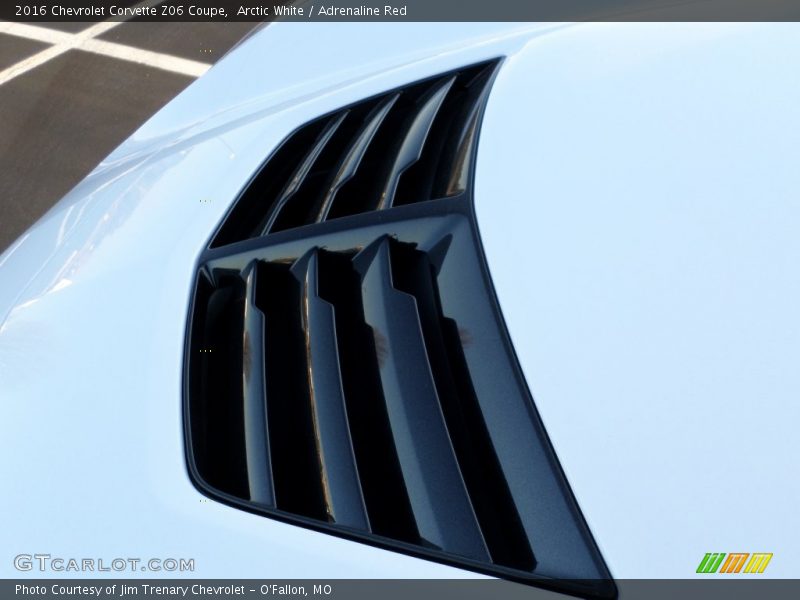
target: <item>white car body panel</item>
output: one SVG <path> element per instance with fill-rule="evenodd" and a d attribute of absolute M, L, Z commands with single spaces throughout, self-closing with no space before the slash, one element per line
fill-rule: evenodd
<path fill-rule="evenodd" d="M 691 577 L 706 552 L 773 552 L 766 576 L 796 578 L 800 549 L 800 479 L 796 475 L 800 454 L 800 314 L 800 150 L 797 143 L 800 130 L 800 29 L 797 25 L 586 24 L 534 40 L 500 70 L 485 114 L 476 172 L 476 210 L 487 259 L 507 326 L 539 411 L 579 503 L 613 575 L 618 578 Z"/>
<path fill-rule="evenodd" d="M 334 577 L 472 577 L 476 574 L 288 525 L 209 501 L 194 488 L 186 473 L 181 407 L 182 367 L 188 302 L 197 256 L 249 178 L 284 136 L 318 115 L 390 88 L 489 58 L 506 57 L 491 94 L 481 135 L 476 176 L 476 213 L 499 300 L 534 398 L 583 513 L 614 577 L 688 577 L 706 551 L 775 552 L 767 576 L 790 576 L 800 554 L 796 538 L 800 483 L 788 471 L 800 455 L 800 442 L 791 436 L 798 419 L 800 331 L 797 265 L 800 259 L 797 157 L 799 29 L 786 26 L 416 24 L 412 25 L 274 24 L 252 37 L 151 119 L 0 258 L 0 448 L 0 477 L 14 486 L 0 497 L 0 513 L 5 515 L 0 575 L 14 578 L 13 556 L 37 551 L 65 557 L 169 556 L 196 559 L 195 577 L 325 578 Z"/>

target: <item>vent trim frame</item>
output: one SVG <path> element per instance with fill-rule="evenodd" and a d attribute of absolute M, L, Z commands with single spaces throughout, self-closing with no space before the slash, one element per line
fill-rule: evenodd
<path fill-rule="evenodd" d="M 213 234 L 209 243 L 198 259 L 187 321 L 183 382 L 183 416 L 185 451 L 190 480 L 203 495 L 233 507 L 319 532 L 393 551 L 399 551 L 412 556 L 511 580 L 557 592 L 591 598 L 616 598 L 616 588 L 573 494 L 533 401 L 500 310 L 483 249 L 473 201 L 474 172 L 484 103 L 477 116 L 476 142 L 468 159 L 467 189 L 455 195 L 399 205 L 378 211 L 369 211 L 239 240 L 223 245 L 213 244 L 243 194 L 287 140 L 306 125 L 321 121 L 338 112 L 348 110 L 356 104 L 343 107 L 295 129 L 282 141 L 262 164 L 241 192 Z M 559 579 L 500 565 L 477 560 L 375 533 L 326 522 L 272 506 L 260 506 L 209 485 L 199 471 L 192 441 L 191 375 L 194 332 L 193 323 L 202 278 L 213 278 L 212 271 L 231 260 L 251 262 L 256 255 L 283 247 L 308 247 L 311 240 L 353 236 L 368 238 L 364 230 L 382 231 L 381 235 L 390 236 L 392 228 L 402 228 L 423 220 L 434 224 L 437 231 L 459 228 L 473 246 L 477 258 L 474 273 L 479 277 L 491 309 L 488 318 L 493 320 L 516 384 L 526 400 L 532 421 L 537 425 L 536 433 L 559 489 L 601 577 L 594 579 Z M 369 100 L 384 98 L 394 91 L 373 95 Z M 449 74 L 442 74 L 421 81 L 439 80 Z M 397 238 L 407 243 L 408 237 L 395 234 Z M 489 78 L 489 88 L 496 73 Z"/>

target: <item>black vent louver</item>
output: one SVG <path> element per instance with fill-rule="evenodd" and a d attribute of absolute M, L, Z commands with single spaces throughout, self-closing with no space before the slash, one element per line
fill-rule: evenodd
<path fill-rule="evenodd" d="M 590 597 L 614 597 L 615 588 L 568 487 L 523 379 L 496 303 L 482 253 L 472 208 L 472 175 L 481 115 L 497 65 L 495 60 L 406 86 L 319 118 L 291 134 L 268 159 L 229 212 L 200 260 L 189 324 L 186 369 L 187 456 L 192 478 L 203 492 L 232 505 L 325 532 L 560 591 Z"/>

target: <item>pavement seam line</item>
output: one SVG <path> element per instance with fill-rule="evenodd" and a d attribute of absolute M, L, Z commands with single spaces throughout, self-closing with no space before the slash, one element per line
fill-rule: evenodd
<path fill-rule="evenodd" d="M 0 33 L 51 44 L 47 48 L 8 67 L 0 72 L 0 85 L 5 83 L 73 49 L 81 50 L 120 60 L 131 62 L 192 77 L 198 77 L 211 68 L 209 64 L 102 40 L 94 38 L 126 21 L 104 21 L 76 33 L 70 33 L 23 23 L 0 21 Z M 136 6 L 149 6 L 158 4 L 163 0 L 148 0 Z"/>
<path fill-rule="evenodd" d="M 116 26 L 117 22 L 102 22 L 94 25 L 80 32 L 73 34 L 58 32 L 58 42 L 45 42 L 53 45 L 7 68 L 0 72 L 0 85 L 1 85 L 72 49 L 77 45 L 93 36 L 98 35 Z M 31 31 L 35 29 L 40 30 L 45 28 L 24 24 L 19 24 L 3 21 L 0 25 L 0 32 L 30 39 Z M 37 35 L 41 38 L 45 34 L 39 31 Z M 56 37 L 55 32 L 52 36 L 48 35 L 52 40 Z M 38 41 L 45 41 L 39 38 Z"/>

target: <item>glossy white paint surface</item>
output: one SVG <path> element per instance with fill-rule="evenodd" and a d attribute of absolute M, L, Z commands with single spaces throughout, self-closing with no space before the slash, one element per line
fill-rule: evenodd
<path fill-rule="evenodd" d="M 0 258 L 0 477 L 14 487 L 0 497 L 0 513 L 6 516 L 0 549 L 0 576 L 14 577 L 13 555 L 40 551 L 65 557 L 195 557 L 197 577 L 469 577 L 473 574 L 283 524 L 204 500 L 186 477 L 181 426 L 181 367 L 188 296 L 196 258 L 239 190 L 275 145 L 296 127 L 322 113 L 392 87 L 484 59 L 507 55 L 488 107 L 479 153 L 476 199 L 479 221 L 501 304 L 543 419 L 572 486 L 614 576 L 687 577 L 706 551 L 775 551 L 768 575 L 789 574 L 800 557 L 796 540 L 798 484 L 789 474 L 800 449 L 790 436 L 798 417 L 798 318 L 789 308 L 798 305 L 798 217 L 796 159 L 798 30 L 779 26 L 519 26 L 480 24 L 394 26 L 301 24 L 272 25 L 231 54 L 153 118 Z"/>
<path fill-rule="evenodd" d="M 568 28 L 530 42 L 524 50 L 510 57 L 497 79 L 486 111 L 478 160 L 476 190 L 478 219 L 498 298 L 535 400 L 573 490 L 615 577 L 691 577 L 705 552 L 774 552 L 764 576 L 796 578 L 800 561 L 800 477 L 800 311 L 800 31 L 798 25 L 588 24 Z"/>

